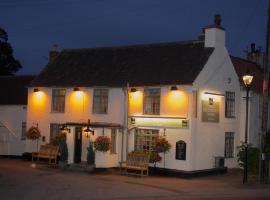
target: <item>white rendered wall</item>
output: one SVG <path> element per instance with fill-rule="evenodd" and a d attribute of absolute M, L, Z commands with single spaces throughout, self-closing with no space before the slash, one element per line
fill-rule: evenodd
<path fill-rule="evenodd" d="M 0 108 L 0 123 L 7 127 L 0 127 L 0 155 L 18 155 L 20 156 L 25 150 L 25 140 L 21 140 L 22 132 L 22 122 L 26 122 L 26 106 L 22 105 L 1 105 Z"/>

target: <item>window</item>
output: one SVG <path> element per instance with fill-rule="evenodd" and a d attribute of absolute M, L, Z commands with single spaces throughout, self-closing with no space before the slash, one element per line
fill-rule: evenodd
<path fill-rule="evenodd" d="M 116 154 L 116 129 L 111 129 L 111 147 L 110 151 L 112 154 Z"/>
<path fill-rule="evenodd" d="M 93 106 L 93 113 L 98 114 L 106 114 L 108 111 L 108 89 L 94 89 Z"/>
<path fill-rule="evenodd" d="M 25 140 L 26 126 L 26 122 L 22 122 L 21 133 L 21 140 Z"/>
<path fill-rule="evenodd" d="M 180 140 L 181 141 L 176 142 L 176 152 L 175 156 L 176 160 L 186 160 L 186 143 L 184 141 Z"/>
<path fill-rule="evenodd" d="M 159 115 L 160 113 L 160 89 L 158 88 L 148 88 L 144 90 L 144 114 L 155 115 Z"/>
<path fill-rule="evenodd" d="M 234 118 L 235 116 L 235 93 L 233 92 L 226 92 L 225 107 L 225 117 L 228 118 Z"/>
<path fill-rule="evenodd" d="M 141 129 L 137 129 L 135 135 L 135 151 L 153 151 L 155 146 L 156 140 L 158 136 L 158 130 L 153 130 Z"/>
<path fill-rule="evenodd" d="M 66 93 L 65 89 L 53 89 L 52 92 L 52 112 L 58 112 L 63 113 L 65 110 L 65 93 Z"/>
<path fill-rule="evenodd" d="M 52 142 L 52 141 L 56 136 L 57 134 L 61 132 L 60 127 L 61 129 L 61 125 L 59 124 L 51 123 L 50 126 L 50 142 Z"/>
<path fill-rule="evenodd" d="M 234 156 L 234 133 L 232 132 L 226 132 L 225 135 L 225 150 L 224 157 L 227 158 L 233 158 Z"/>

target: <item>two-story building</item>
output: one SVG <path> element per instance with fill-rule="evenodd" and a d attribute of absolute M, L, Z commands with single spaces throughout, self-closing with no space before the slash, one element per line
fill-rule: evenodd
<path fill-rule="evenodd" d="M 210 169 L 218 167 L 217 158 L 225 156 L 225 166 L 232 167 L 237 167 L 236 154 L 236 147 L 243 138 L 241 123 L 243 116 L 241 88 L 239 78 L 225 45 L 225 29 L 221 26 L 219 18 L 216 18 L 215 23 L 204 28 L 199 40 L 179 42 L 113 47 L 102 47 L 87 49 L 68 49 L 60 52 L 54 51 L 50 52 L 51 60 L 41 73 L 35 78 L 28 90 L 28 99 L 27 122 L 28 128 L 33 124 L 38 124 L 43 138 L 41 143 L 48 143 L 60 131 L 60 127 L 63 123 L 68 127 L 67 140 L 69 154 L 68 163 L 86 161 L 87 149 L 90 140 L 94 140 L 98 135 L 108 135 L 111 139 L 111 150 L 106 153 L 96 153 L 96 167 L 108 168 L 118 166 L 119 161 L 125 160 L 126 153 L 135 150 L 151 151 L 158 135 L 166 137 L 172 147 L 169 153 L 162 155 L 162 161 L 156 166 L 174 170 L 191 171 Z M 84 129 L 88 126 L 94 129 L 95 134 L 89 138 L 85 137 Z M 34 147 L 28 140 L 27 151 L 31 151 Z M 86 122 L 91 119 L 90 125 Z"/>

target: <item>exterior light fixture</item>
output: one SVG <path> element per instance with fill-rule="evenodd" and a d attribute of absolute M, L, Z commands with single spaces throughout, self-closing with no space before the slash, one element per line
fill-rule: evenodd
<path fill-rule="evenodd" d="M 246 111 L 245 128 L 245 156 L 244 167 L 243 184 L 247 183 L 248 178 L 248 165 L 247 167 L 248 159 L 248 112 L 249 106 L 248 108 L 249 100 L 249 94 L 250 88 L 252 84 L 253 78 L 253 74 L 252 76 L 249 70 L 247 70 L 246 74 L 243 75 L 243 81 L 246 87 Z"/>
<path fill-rule="evenodd" d="M 131 88 L 130 91 L 132 93 L 139 91 L 135 88 Z"/>
<path fill-rule="evenodd" d="M 245 75 L 243 75 L 242 79 L 243 77 L 243 81 L 246 87 L 250 87 L 252 83 L 253 79 L 253 75 L 251 74 L 249 70 L 248 69 Z"/>
<path fill-rule="evenodd" d="M 170 90 L 173 91 L 179 90 L 177 89 L 179 88 L 175 85 L 173 86 L 171 86 Z"/>
<path fill-rule="evenodd" d="M 63 132 L 67 131 L 69 134 L 71 130 L 70 131 L 70 127 L 69 129 L 66 124 L 63 124 L 60 129 L 61 132 Z"/>
<path fill-rule="evenodd" d="M 33 91 L 34 92 L 38 92 L 41 91 L 37 88 L 34 88 Z"/>
<path fill-rule="evenodd" d="M 87 138 L 90 137 L 90 132 L 93 136 L 94 134 L 94 130 L 90 128 L 90 119 L 88 119 L 87 127 L 88 128 L 84 129 L 85 135 Z"/>
<path fill-rule="evenodd" d="M 75 92 L 79 91 L 81 90 L 77 87 L 74 87 L 73 90 Z"/>

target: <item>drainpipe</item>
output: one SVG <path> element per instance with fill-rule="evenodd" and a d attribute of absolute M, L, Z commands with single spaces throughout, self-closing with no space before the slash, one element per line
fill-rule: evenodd
<path fill-rule="evenodd" d="M 128 120 L 129 114 L 129 83 L 127 83 L 126 90 L 126 122 L 125 120 L 126 124 L 126 156 L 128 152 L 128 150 L 129 144 L 128 146 L 129 134 Z"/>

